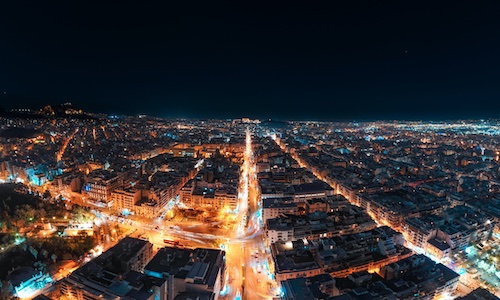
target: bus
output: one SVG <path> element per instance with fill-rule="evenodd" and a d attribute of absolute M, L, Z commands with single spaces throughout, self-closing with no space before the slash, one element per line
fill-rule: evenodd
<path fill-rule="evenodd" d="M 173 246 L 181 246 L 180 242 L 179 241 L 175 241 L 167 239 L 165 239 L 163 240 L 165 244 Z"/>

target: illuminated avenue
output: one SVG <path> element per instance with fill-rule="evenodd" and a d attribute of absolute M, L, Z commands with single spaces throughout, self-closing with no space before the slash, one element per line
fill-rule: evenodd
<path fill-rule="evenodd" d="M 66 117 L 53 118 L 53 108 L 47 107 L 24 118 L 0 117 L 0 259 L 1 299 L 229 299 L 498 299 L 500 283 L 499 217 L 500 195 L 500 123 L 489 120 L 445 122 L 379 122 L 353 123 L 260 121 L 246 118 L 227 120 L 163 119 L 146 116 L 130 117 L 86 114 L 66 103 Z"/>

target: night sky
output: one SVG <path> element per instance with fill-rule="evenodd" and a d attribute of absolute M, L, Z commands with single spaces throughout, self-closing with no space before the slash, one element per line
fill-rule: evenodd
<path fill-rule="evenodd" d="M 275 3 L 247 1 L 216 2 L 183 2 L 187 6 L 144 5 L 150 1 L 117 1 L 104 4 L 99 1 L 36 1 L 30 2 L 13 0 L 0 3 L 0 92 L 18 97 L 16 103 L 0 103 L 4 107 L 39 107 L 49 103 L 71 102 L 76 106 L 90 111 L 118 114 L 134 114 L 143 113 L 163 117 L 231 118 L 240 117 L 315 120 L 434 119 L 452 119 L 500 117 L 500 1 L 365 1 L 284 2 Z"/>

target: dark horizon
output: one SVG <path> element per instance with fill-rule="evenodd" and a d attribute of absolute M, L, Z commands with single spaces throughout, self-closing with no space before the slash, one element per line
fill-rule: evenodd
<path fill-rule="evenodd" d="M 236 112 L 229 116 L 218 116 L 197 114 L 186 115 L 164 116 L 160 114 L 151 114 L 139 112 L 127 112 L 117 113 L 112 108 L 110 111 L 100 110 L 96 107 L 81 106 L 78 101 L 53 101 L 48 99 L 38 98 L 33 98 L 17 95 L 4 94 L 0 96 L 0 104 L 6 99 L 8 100 L 4 102 L 8 105 L 0 105 L 0 110 L 5 109 L 6 111 L 25 108 L 36 111 L 48 105 L 55 106 L 70 102 L 76 108 L 83 109 L 85 113 L 96 114 L 100 114 L 122 116 L 138 116 L 143 115 L 166 119 L 222 119 L 235 119 L 246 118 L 257 119 L 263 121 L 271 120 L 275 122 L 300 121 L 325 122 L 375 122 L 379 121 L 410 122 L 442 122 L 447 121 L 451 122 L 466 121 L 481 121 L 496 120 L 500 121 L 500 117 L 492 116 L 467 116 L 463 117 L 445 116 L 432 116 L 422 117 L 417 116 L 400 118 L 396 118 L 391 116 L 376 117 L 342 118 L 338 117 L 328 118 L 315 117 L 309 118 L 305 117 L 301 118 L 297 118 L 282 116 L 260 116 L 238 115 Z M 15 105 L 19 99 L 26 105 Z M 10 100 L 15 99 L 15 101 Z"/>
<path fill-rule="evenodd" d="M 352 2 L 303 6 L 270 4 L 262 6 L 240 4 L 212 5 L 194 5 L 190 8 L 167 5 L 136 5 L 132 2 L 122 2 L 118 5 L 104 4 L 48 3 L 18 1 L 0 4 L 0 92 L 21 100 L 13 102 L 5 100 L 0 105 L 7 108 L 27 107 L 38 108 L 46 104 L 70 102 L 86 111 L 130 115 L 143 114 L 169 118 L 236 118 L 240 117 L 303 120 L 431 120 L 500 118 L 499 86 L 500 58 L 497 54 L 499 47 L 500 21 L 497 17 L 500 7 L 496 2 L 472 5 L 468 2 L 446 1 L 432 4 Z"/>

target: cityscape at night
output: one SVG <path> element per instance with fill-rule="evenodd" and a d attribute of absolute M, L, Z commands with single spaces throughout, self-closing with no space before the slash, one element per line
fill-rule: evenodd
<path fill-rule="evenodd" d="M 500 55 L 500 3 L 449 1 L 430 3 L 356 1 L 303 3 L 187 3 L 138 3 L 133 1 L 63 2 L 21 0 L 0 2 L 0 300 L 265 300 L 500 300 Z"/>
<path fill-rule="evenodd" d="M 49 299 L 453 299 L 497 299 L 500 282 L 500 210 L 500 138 L 500 122 L 491 120 L 444 122 L 324 122 L 296 121 L 278 122 L 245 118 L 226 120 L 166 119 L 144 116 L 123 117 L 85 114 L 85 118 L 51 118 L 51 109 L 46 107 L 27 118 L 2 118 L 0 125 L 0 170 L 2 297 Z"/>

